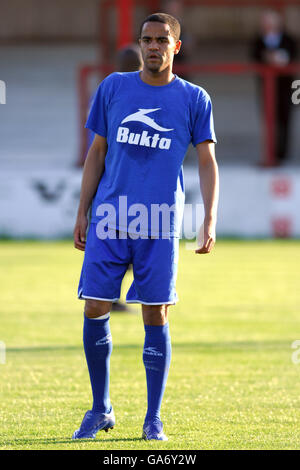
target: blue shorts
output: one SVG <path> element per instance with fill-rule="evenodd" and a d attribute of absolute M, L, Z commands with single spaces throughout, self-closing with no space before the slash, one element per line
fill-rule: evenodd
<path fill-rule="evenodd" d="M 114 239 L 110 238 L 102 240 L 97 237 L 96 230 L 97 223 L 91 223 L 87 237 L 85 253 L 78 290 L 78 298 L 83 299 L 103 300 L 115 302 L 120 298 L 121 284 L 129 265 L 132 264 L 134 279 L 126 297 L 126 302 L 154 305 L 165 304 L 175 304 L 178 300 L 176 292 L 176 283 L 178 262 L 179 244 L 179 238 L 160 239 L 156 238 L 140 239 L 134 240 L 130 238 L 123 239 L 119 238 Z"/>

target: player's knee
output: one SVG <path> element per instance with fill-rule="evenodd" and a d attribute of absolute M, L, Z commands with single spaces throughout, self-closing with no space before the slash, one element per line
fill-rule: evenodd
<path fill-rule="evenodd" d="M 104 315 L 111 311 L 112 302 L 104 301 L 89 299 L 88 298 L 85 302 L 85 307 L 84 312 L 86 317 L 89 318 L 96 318 L 100 316 Z"/>
<path fill-rule="evenodd" d="M 161 325 L 165 324 L 168 320 L 168 305 L 144 305 L 142 306 L 144 321 L 144 323 L 148 325 Z"/>

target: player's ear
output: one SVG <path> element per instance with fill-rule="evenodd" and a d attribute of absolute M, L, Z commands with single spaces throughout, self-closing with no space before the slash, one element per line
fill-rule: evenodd
<path fill-rule="evenodd" d="M 175 46 L 174 54 L 178 54 L 180 50 L 182 43 L 182 41 L 181 40 L 177 40 Z"/>

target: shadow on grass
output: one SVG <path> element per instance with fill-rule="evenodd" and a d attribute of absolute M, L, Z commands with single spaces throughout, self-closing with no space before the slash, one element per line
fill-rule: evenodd
<path fill-rule="evenodd" d="M 29 439 L 23 438 L 21 439 L 17 439 L 4 441 L 0 442 L 0 449 L 7 446 L 14 446 L 14 447 L 30 445 L 30 446 L 39 445 L 64 444 L 68 444 L 71 446 L 75 444 L 85 443 L 89 443 L 93 445 L 99 444 L 103 443 L 103 444 L 111 442 L 111 443 L 124 442 L 144 442 L 142 438 L 120 438 L 88 439 L 72 440 L 71 438 L 67 439 L 55 438 L 48 438 L 44 439 L 40 438 L 34 439 Z"/>
<path fill-rule="evenodd" d="M 290 343 L 287 341 L 277 340 L 279 341 L 245 341 L 211 342 L 201 342 L 203 341 L 196 342 L 180 343 L 174 342 L 172 344 L 174 351 L 187 350 L 191 349 L 194 351 L 199 350 L 214 350 L 217 352 L 226 350 L 238 352 L 245 351 L 270 350 L 274 349 L 275 350 L 290 348 Z M 62 345 L 46 345 L 48 346 L 20 347 L 6 348 L 6 352 L 19 353 L 39 353 L 53 351 L 63 351 L 70 352 L 74 351 L 83 352 L 83 345 L 70 345 L 66 346 Z M 139 350 L 143 347 L 142 342 L 139 344 L 115 344 L 114 347 L 115 353 L 121 350 Z"/>

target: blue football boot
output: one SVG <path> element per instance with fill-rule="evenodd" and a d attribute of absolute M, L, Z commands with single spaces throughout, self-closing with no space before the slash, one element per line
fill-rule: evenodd
<path fill-rule="evenodd" d="M 143 427 L 143 431 L 142 438 L 146 440 L 157 440 L 166 441 L 168 440 L 167 436 L 163 433 L 163 423 L 158 419 L 153 419 L 155 420 L 145 422 Z"/>
<path fill-rule="evenodd" d="M 82 421 L 80 428 L 73 433 L 72 439 L 94 439 L 98 431 L 103 430 L 107 431 L 113 428 L 115 424 L 115 418 L 114 413 L 112 407 L 109 413 L 95 412 L 91 410 L 87 411 Z"/>

